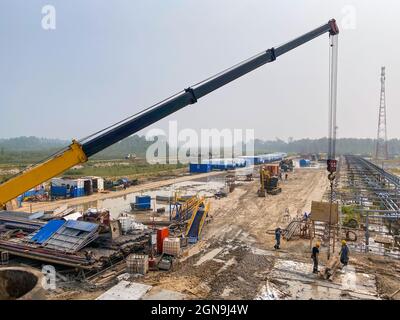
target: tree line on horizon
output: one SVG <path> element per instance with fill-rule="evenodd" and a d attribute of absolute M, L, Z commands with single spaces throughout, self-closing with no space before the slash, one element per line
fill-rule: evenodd
<path fill-rule="evenodd" d="M 70 144 L 68 140 L 42 138 L 36 137 L 19 137 L 17 138 L 0 139 L 0 161 L 4 162 L 11 161 L 20 161 L 24 162 L 39 161 L 43 158 Z M 254 146 L 256 154 L 264 153 L 277 152 L 296 153 L 301 154 L 322 153 L 327 152 L 328 142 L 328 138 L 311 139 L 290 140 L 289 142 L 280 139 L 272 140 L 266 140 L 256 139 Z M 147 149 L 153 142 L 145 140 L 145 136 L 133 135 L 113 145 L 91 158 L 96 159 L 114 159 L 123 158 L 128 154 L 135 154 L 140 157 L 144 157 Z M 376 140 L 367 138 L 341 138 L 337 140 L 336 148 L 337 154 L 356 154 L 368 156 L 373 154 Z M 390 139 L 388 143 L 389 154 L 394 155 L 400 154 L 400 139 Z"/>

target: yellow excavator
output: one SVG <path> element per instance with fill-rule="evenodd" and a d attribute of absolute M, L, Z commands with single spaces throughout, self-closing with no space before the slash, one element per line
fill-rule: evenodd
<path fill-rule="evenodd" d="M 273 176 L 269 170 L 264 166 L 260 166 L 260 188 L 258 191 L 258 196 L 260 197 L 264 197 L 267 195 L 265 194 L 275 195 L 280 194 L 282 190 L 279 186 L 279 179 L 277 176 Z"/>
<path fill-rule="evenodd" d="M 30 167 L 0 185 L 0 208 L 5 208 L 6 204 L 25 192 L 77 165 L 86 162 L 88 158 L 119 141 L 137 132 L 187 106 L 195 103 L 204 96 L 254 70 L 267 63 L 275 61 L 278 57 L 328 32 L 330 40 L 337 38 L 339 31 L 336 21 L 333 19 L 325 24 L 301 36 L 278 47 L 266 50 L 206 80 L 184 90 L 150 107 L 88 137 L 79 141 L 72 140 L 71 145 L 38 164 Z"/>

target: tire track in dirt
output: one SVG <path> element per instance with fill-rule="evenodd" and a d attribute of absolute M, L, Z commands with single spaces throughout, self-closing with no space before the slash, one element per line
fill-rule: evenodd
<path fill-rule="evenodd" d="M 208 226 L 206 232 L 205 239 L 211 240 L 213 237 L 230 239 L 235 239 L 236 234 L 240 229 L 249 234 L 250 237 L 255 238 L 257 242 L 263 246 L 270 246 L 273 242 L 273 238 L 267 231 L 272 230 L 283 223 L 282 218 L 288 207 L 291 218 L 295 217 L 298 213 L 302 214 L 305 210 L 309 211 L 312 200 L 321 200 L 328 184 L 327 179 L 323 170 L 315 169 L 300 169 L 289 176 L 289 180 L 281 183 L 282 193 L 274 196 L 268 195 L 264 198 L 257 197 L 258 180 L 244 184 L 238 188 L 226 198 L 212 201 L 211 208 L 212 221 Z"/>

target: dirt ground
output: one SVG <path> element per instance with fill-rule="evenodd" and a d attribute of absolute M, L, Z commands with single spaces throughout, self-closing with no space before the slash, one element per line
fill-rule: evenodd
<path fill-rule="evenodd" d="M 273 252 L 274 237 L 271 233 L 278 226 L 284 227 L 287 223 L 283 218 L 287 208 L 291 217 L 301 214 L 305 211 L 310 211 L 311 201 L 321 199 L 328 184 L 325 171 L 317 169 L 300 169 L 289 175 L 289 179 L 281 184 L 282 193 L 274 196 L 269 195 L 265 198 L 257 197 L 258 181 L 244 182 L 239 186 L 226 198 L 212 201 L 211 205 L 210 220 L 206 226 L 202 240 L 197 245 L 199 253 L 191 257 L 180 265 L 175 267 L 176 271 L 154 275 L 150 274 L 143 280 L 147 283 L 185 293 L 191 298 L 224 299 L 254 299 L 264 283 L 269 279 L 268 275 L 271 271 L 276 259 L 284 258 L 293 249 L 301 260 L 303 254 L 309 256 L 309 241 L 283 243 L 281 252 Z"/>
<path fill-rule="evenodd" d="M 399 288 L 399 262 L 390 261 L 391 271 L 387 272 L 384 267 L 386 259 L 382 257 L 372 258 L 360 255 L 352 255 L 349 269 L 340 271 L 334 282 L 322 280 L 312 273 L 309 240 L 283 241 L 281 251 L 273 250 L 274 240 L 273 230 L 278 226 L 285 227 L 287 223 L 284 217 L 287 208 L 291 217 L 310 211 L 312 200 L 321 200 L 328 186 L 325 169 L 299 169 L 289 176 L 289 180 L 282 183 L 282 194 L 260 198 L 257 195 L 258 182 L 244 183 L 226 198 L 212 201 L 211 207 L 210 220 L 206 226 L 202 240 L 193 248 L 191 256 L 167 273 L 148 274 L 142 281 L 157 287 L 176 291 L 186 294 L 188 299 L 374 299 L 387 296 Z M 326 248 L 321 248 L 321 265 L 326 262 Z M 352 286 L 345 284 L 353 281 Z"/>
<path fill-rule="evenodd" d="M 228 240 L 237 237 L 238 233 L 244 234 L 248 237 L 247 241 L 255 242 L 259 248 L 272 248 L 275 239 L 267 231 L 273 232 L 278 225 L 282 227 L 288 222 L 285 219 L 285 210 L 288 209 L 290 217 L 293 218 L 298 214 L 302 215 L 305 211 L 309 212 L 311 208 L 311 201 L 321 199 L 328 184 L 325 171 L 317 169 L 299 169 L 292 174 L 290 174 L 288 180 L 281 183 L 282 191 L 279 195 L 269 195 L 265 198 L 261 198 L 257 196 L 257 191 L 259 187 L 258 180 L 251 183 L 244 183 L 226 198 L 219 200 L 214 200 L 211 205 L 211 212 L 212 222 L 207 228 L 203 239 L 209 241 L 215 238 Z"/>
<path fill-rule="evenodd" d="M 213 176 L 222 174 L 220 172 L 211 172 L 209 173 L 199 174 L 195 176 L 191 175 L 186 175 L 169 179 L 160 179 L 160 178 L 155 181 L 148 182 L 133 186 L 126 188 L 128 189 L 117 191 L 112 191 L 101 193 L 95 193 L 89 196 L 53 201 L 44 201 L 32 203 L 33 202 L 24 202 L 21 207 L 14 210 L 17 211 L 28 212 L 32 211 L 33 212 L 45 210 L 54 210 L 62 206 L 67 205 L 69 206 L 80 205 L 91 202 L 112 198 L 120 197 L 131 193 L 158 188 L 176 183 L 193 180 L 194 178 L 199 179 Z"/>
<path fill-rule="evenodd" d="M 311 169 L 297 169 L 290 175 L 288 180 L 281 183 L 282 193 L 261 198 L 257 196 L 258 180 L 251 182 L 241 182 L 239 186 L 225 198 L 211 200 L 211 210 L 200 241 L 195 245 L 178 261 L 170 272 L 151 272 L 135 281 L 151 285 L 157 289 L 166 289 L 185 294 L 187 299 L 375 299 L 388 297 L 400 287 L 400 263 L 384 257 L 351 254 L 349 266 L 339 272 L 332 283 L 321 279 L 312 272 L 309 240 L 282 241 L 281 250 L 273 250 L 274 240 L 273 230 L 278 226 L 285 227 L 288 223 L 284 213 L 288 210 L 291 218 L 310 210 L 312 200 L 321 200 L 329 183 L 324 169 L 309 168 Z M 77 291 L 53 296 L 58 299 L 95 299 L 100 292 Z M 326 262 L 326 248 L 321 248 L 321 266 Z M 400 293 L 393 298 L 400 299 Z"/>

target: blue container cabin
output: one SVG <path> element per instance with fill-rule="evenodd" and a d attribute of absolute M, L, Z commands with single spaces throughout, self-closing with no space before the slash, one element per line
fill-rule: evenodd
<path fill-rule="evenodd" d="M 51 186 L 50 192 L 52 197 L 62 197 L 66 198 L 69 197 L 74 198 L 84 196 L 85 194 L 84 188 L 78 188 L 77 186 L 73 186 L 69 188 L 66 187 L 68 186 Z"/>
<path fill-rule="evenodd" d="M 69 192 L 67 192 L 67 187 L 65 186 L 51 186 L 50 192 L 52 197 L 67 197 L 67 194 L 69 194 Z"/>
<path fill-rule="evenodd" d="M 140 210 L 147 210 L 151 209 L 151 196 L 144 195 L 146 196 L 136 196 L 135 205 L 135 209 Z"/>
<path fill-rule="evenodd" d="M 79 188 L 76 186 L 72 188 L 72 194 L 70 191 L 70 197 L 76 198 L 74 197 L 80 197 L 85 196 L 85 192 L 84 188 Z"/>
<path fill-rule="evenodd" d="M 302 167 L 309 167 L 311 163 L 310 160 L 304 159 L 300 159 L 299 162 L 299 166 Z"/>
<path fill-rule="evenodd" d="M 207 173 L 211 171 L 211 165 L 209 164 L 192 164 L 192 162 L 189 166 L 189 169 L 190 173 Z"/>

